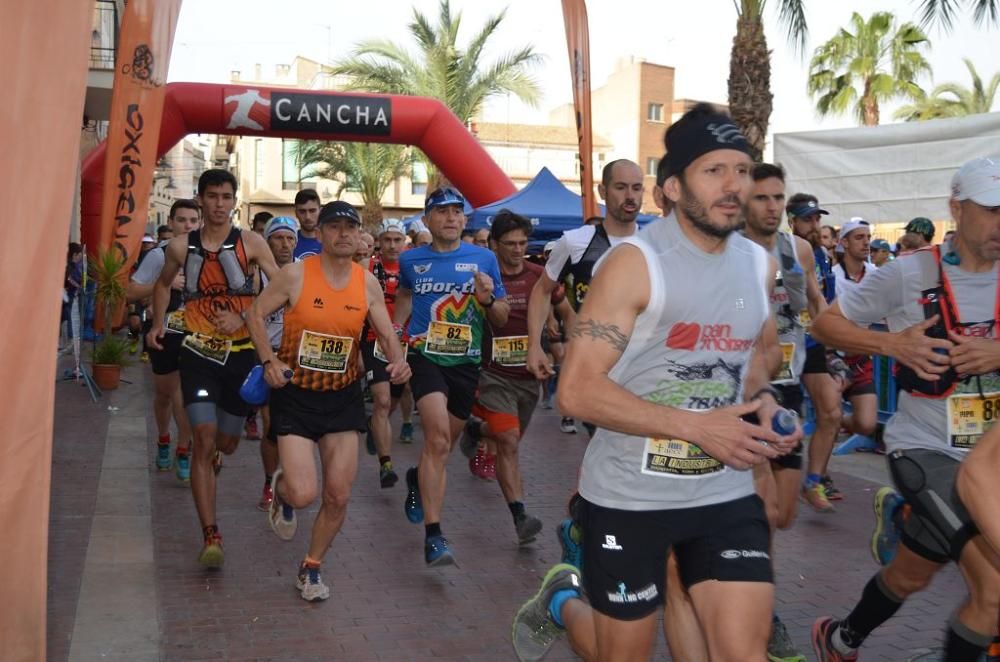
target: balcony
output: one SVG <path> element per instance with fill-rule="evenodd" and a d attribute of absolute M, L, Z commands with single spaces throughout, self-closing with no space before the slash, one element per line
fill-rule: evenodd
<path fill-rule="evenodd" d="M 114 76 L 115 61 L 124 2 L 120 0 L 96 0 L 94 4 L 89 62 L 88 82 L 84 113 L 90 120 L 108 120 Z"/>

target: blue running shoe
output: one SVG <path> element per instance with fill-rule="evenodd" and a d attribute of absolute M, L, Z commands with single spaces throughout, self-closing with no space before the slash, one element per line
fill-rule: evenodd
<path fill-rule="evenodd" d="M 450 565 L 454 564 L 455 560 L 446 540 L 443 535 L 436 535 L 425 538 L 425 561 L 427 566 L 432 567 Z"/>
<path fill-rule="evenodd" d="M 179 481 L 183 483 L 190 483 L 190 455 L 186 453 L 176 453 L 176 476 Z"/>
<path fill-rule="evenodd" d="M 172 463 L 169 440 L 166 444 L 161 443 L 157 443 L 157 449 L 156 466 L 158 471 L 163 472 L 169 471 L 172 467 Z"/>
<path fill-rule="evenodd" d="M 412 523 L 417 524 L 422 522 L 424 518 L 424 514 L 417 479 L 417 467 L 410 467 L 406 473 L 406 482 L 408 490 L 404 504 L 404 508 L 407 519 Z"/>
<path fill-rule="evenodd" d="M 399 440 L 403 444 L 413 444 L 413 424 L 409 422 L 402 423 Z"/>
<path fill-rule="evenodd" d="M 561 563 L 570 565 L 574 567 L 582 573 L 582 563 L 583 555 L 582 546 L 574 540 L 571 534 L 573 523 L 572 519 L 564 519 L 559 525 L 556 532 L 562 550 Z"/>
<path fill-rule="evenodd" d="M 900 540 L 900 528 L 897 524 L 897 515 L 904 503 L 904 499 L 890 487 L 881 487 L 876 494 L 874 500 L 875 526 L 871 540 L 871 552 L 876 562 L 883 566 L 888 565 L 894 557 Z"/>

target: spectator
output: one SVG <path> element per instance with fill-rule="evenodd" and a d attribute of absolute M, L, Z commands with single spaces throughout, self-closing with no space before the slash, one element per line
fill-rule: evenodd
<path fill-rule="evenodd" d="M 870 244 L 871 254 L 871 262 L 877 267 L 881 267 L 891 259 L 890 245 L 885 239 L 873 239 Z"/>
<path fill-rule="evenodd" d="M 70 242 L 68 246 L 66 265 L 64 277 L 64 291 L 61 316 L 61 323 L 66 322 L 66 332 L 64 336 L 67 340 L 73 338 L 73 332 L 70 317 L 71 310 L 81 286 L 83 275 L 82 268 L 83 252 L 81 244 Z"/>
<path fill-rule="evenodd" d="M 931 220 L 925 217 L 915 217 L 906 226 L 904 230 L 905 234 L 901 242 L 905 247 L 913 246 L 907 250 L 915 250 L 926 247 L 931 245 L 935 232 L 935 228 Z"/>

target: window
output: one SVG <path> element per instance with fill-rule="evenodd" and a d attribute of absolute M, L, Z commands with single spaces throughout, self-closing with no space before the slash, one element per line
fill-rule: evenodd
<path fill-rule="evenodd" d="M 282 139 L 282 188 L 285 190 L 298 190 L 301 177 L 301 171 L 298 167 L 297 142 L 299 141 L 293 140 Z"/>
<path fill-rule="evenodd" d="M 653 103 L 649 103 L 647 107 L 647 120 L 655 122 L 663 122 L 663 104 Z"/>
<path fill-rule="evenodd" d="M 411 179 L 411 194 L 416 195 L 426 195 L 428 179 L 426 164 L 418 159 L 412 160 Z"/>
<path fill-rule="evenodd" d="M 656 177 L 659 159 L 655 157 L 648 157 L 646 163 L 646 176 Z"/>

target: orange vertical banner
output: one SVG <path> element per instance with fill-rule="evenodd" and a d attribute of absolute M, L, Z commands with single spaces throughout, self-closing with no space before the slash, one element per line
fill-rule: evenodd
<path fill-rule="evenodd" d="M 107 142 L 102 211 L 99 236 L 101 240 L 99 251 L 114 247 L 126 258 L 126 269 L 130 269 L 137 257 L 145 227 L 153 176 L 156 163 L 166 79 L 181 0 L 130 0 L 126 6 L 120 33 Z"/>
<path fill-rule="evenodd" d="M 600 215 L 594 192 L 590 73 L 589 52 L 589 33 L 587 13 L 584 0 L 562 0 L 562 4 L 571 71 L 576 122 L 578 135 L 583 213 L 583 220 Z"/>

